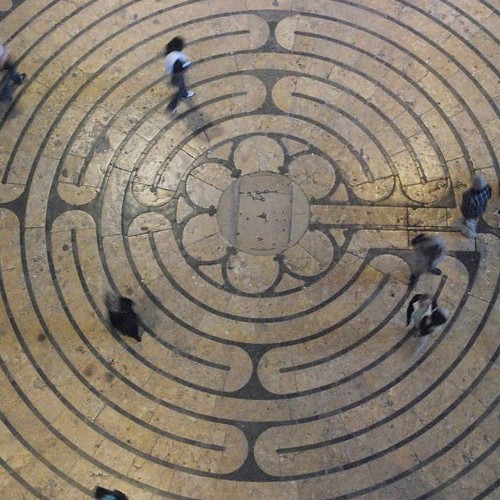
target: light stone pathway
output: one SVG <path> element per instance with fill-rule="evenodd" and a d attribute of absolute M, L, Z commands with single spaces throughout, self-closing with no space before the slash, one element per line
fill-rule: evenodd
<path fill-rule="evenodd" d="M 499 381 L 500 261 L 499 201 L 500 5 L 496 0 L 32 0 L 0 3 L 0 36 L 28 78 L 0 112 L 0 499 L 89 499 L 96 484 L 122 490 L 132 499 L 296 500 L 354 498 L 373 500 L 498 498 Z M 406 306 L 415 292 L 433 294 L 450 313 L 449 321 L 417 356 L 418 341 L 405 333 Z M 186 78 L 196 97 L 180 103 L 174 119 L 165 110 L 173 91 L 164 75 L 162 50 L 176 34 L 185 37 L 192 64 Z M 449 249 L 440 276 L 423 275 L 415 291 L 408 289 L 411 239 L 420 232 L 442 235 Z M 476 171 L 485 174 L 494 191 L 476 240 L 468 240 L 459 233 L 460 198 Z M 140 344 L 111 331 L 103 299 L 108 291 L 133 298 L 142 319 L 143 340 Z"/>

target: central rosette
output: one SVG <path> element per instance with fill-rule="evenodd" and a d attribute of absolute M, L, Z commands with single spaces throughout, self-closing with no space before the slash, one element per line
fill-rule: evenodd
<path fill-rule="evenodd" d="M 210 283 L 238 294 L 266 296 L 285 294 L 301 288 L 317 279 L 333 265 L 337 245 L 331 232 L 320 224 L 310 225 L 310 204 L 328 200 L 337 185 L 335 172 L 330 159 L 305 141 L 275 134 L 269 135 L 256 134 L 227 140 L 206 152 L 189 172 L 177 206 L 176 233 L 182 235 L 181 249 L 191 266 Z"/>
<path fill-rule="evenodd" d="M 306 196 L 297 184 L 285 176 L 269 172 L 246 175 L 236 180 L 223 192 L 218 205 L 217 215 L 220 229 L 224 236 L 233 247 L 244 252 L 255 255 L 272 255 L 280 253 L 297 243 L 307 229 L 309 221 L 309 204 Z"/>

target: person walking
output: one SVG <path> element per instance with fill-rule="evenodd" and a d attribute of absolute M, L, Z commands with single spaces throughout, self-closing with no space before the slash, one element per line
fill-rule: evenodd
<path fill-rule="evenodd" d="M 423 319 L 431 314 L 434 309 L 437 309 L 437 302 L 431 298 L 428 294 L 417 294 L 412 297 L 409 303 L 407 310 L 407 328 L 410 334 L 416 335 L 420 330 L 420 325 Z"/>
<path fill-rule="evenodd" d="M 413 335 L 416 337 L 421 339 L 420 344 L 416 350 L 414 355 L 419 356 L 427 344 L 430 338 L 430 334 L 441 328 L 446 322 L 448 318 L 448 310 L 437 307 L 432 310 L 430 314 L 426 314 L 422 319 L 419 326 L 419 330 Z"/>
<path fill-rule="evenodd" d="M 117 330 L 122 334 L 133 338 L 140 343 L 142 339 L 140 333 L 139 325 L 140 319 L 133 309 L 134 303 L 131 299 L 121 296 L 115 297 L 111 294 L 107 294 L 105 298 L 106 308 L 107 306 L 109 320 L 112 327 Z"/>
<path fill-rule="evenodd" d="M 439 307 L 436 300 L 431 298 L 428 294 L 416 294 L 410 301 L 407 310 L 407 329 L 409 334 L 421 339 L 415 354 L 419 355 L 425 347 L 428 342 L 431 333 L 435 332 L 439 328 L 447 321 L 448 313 L 446 310 Z"/>
<path fill-rule="evenodd" d="M 4 70 L 7 72 L 2 86 L 0 90 L 0 102 L 9 102 L 12 98 L 14 87 L 22 84 L 26 77 L 25 73 L 21 74 L 16 70 L 16 65 L 12 60 L 8 51 L 4 45 L 0 44 L 0 70 Z"/>
<path fill-rule="evenodd" d="M 420 234 L 411 240 L 414 250 L 412 273 L 410 278 L 409 285 L 411 287 L 415 286 L 421 274 L 428 272 L 437 275 L 441 275 L 442 271 L 437 266 L 444 258 L 446 254 L 446 249 L 444 241 L 440 237 L 434 236 L 428 236 L 424 234 Z"/>
<path fill-rule="evenodd" d="M 463 193 L 460 209 L 464 219 L 463 226 L 461 230 L 462 234 L 469 238 L 475 238 L 477 234 L 477 224 L 479 219 L 486 210 L 488 201 L 490 199 L 492 192 L 491 186 L 487 184 L 485 177 L 482 174 L 474 175 L 472 187 Z"/>
<path fill-rule="evenodd" d="M 177 89 L 167 108 L 173 116 L 177 111 L 177 106 L 179 101 L 193 97 L 196 92 L 187 90 L 184 77 L 185 72 L 191 63 L 186 55 L 183 51 L 184 45 L 184 40 L 180 37 L 174 37 L 166 46 L 164 56 L 165 56 L 164 63 L 166 72 L 169 77 L 171 82 Z"/>

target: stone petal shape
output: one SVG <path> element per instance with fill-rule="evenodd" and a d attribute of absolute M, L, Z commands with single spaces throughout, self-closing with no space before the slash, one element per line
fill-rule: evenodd
<path fill-rule="evenodd" d="M 232 181 L 231 172 L 222 165 L 215 163 L 208 163 L 201 166 L 192 171 L 187 180 L 186 190 L 191 200 L 199 206 L 207 208 L 211 206 L 217 207 L 221 194 Z"/>
<path fill-rule="evenodd" d="M 335 182 L 335 172 L 330 162 L 320 156 L 313 154 L 305 154 L 296 158 L 290 163 L 289 170 L 289 177 L 299 185 L 309 198 L 321 199 L 327 195 L 333 187 Z"/>
<path fill-rule="evenodd" d="M 301 276 L 313 276 L 327 269 L 334 257 L 334 249 L 330 240 L 325 234 L 320 231 L 307 231 L 297 245 L 284 252 L 284 261 L 290 271 Z"/>
<path fill-rule="evenodd" d="M 12 5 L 12 0 L 0 0 L 0 11 L 6 11 L 11 9 L 13 4 Z"/>
<path fill-rule="evenodd" d="M 227 244 L 222 236 L 220 232 L 185 246 L 185 249 L 189 255 L 202 262 L 208 262 L 218 260 L 226 254 L 227 250 Z"/>
<path fill-rule="evenodd" d="M 227 275 L 230 282 L 234 287 L 243 292 L 250 293 L 258 293 L 264 291 L 273 285 L 277 278 L 279 270 L 279 264 L 271 256 L 257 256 L 240 252 L 229 258 L 227 265 Z"/>
<path fill-rule="evenodd" d="M 448 190 L 448 179 L 439 179 L 437 180 L 431 181 L 425 184 L 419 184 L 408 186 L 403 186 L 403 189 L 406 195 L 413 201 L 425 204 L 434 203 L 444 198 Z"/>
<path fill-rule="evenodd" d="M 394 177 L 389 177 L 387 178 L 379 179 L 372 182 L 366 183 L 356 186 L 352 186 L 352 192 L 359 198 L 366 201 L 378 201 L 389 198 L 394 193 L 395 183 Z"/>
<path fill-rule="evenodd" d="M 284 165 L 284 153 L 282 148 L 276 140 L 265 136 L 256 135 L 243 140 L 237 147 L 234 154 L 234 161 L 236 168 L 242 171 L 242 175 L 259 171 L 267 171 L 278 172 L 278 169 Z"/>

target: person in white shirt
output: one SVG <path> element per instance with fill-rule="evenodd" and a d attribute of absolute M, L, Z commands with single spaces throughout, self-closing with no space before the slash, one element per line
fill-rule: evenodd
<path fill-rule="evenodd" d="M 12 98 L 14 85 L 21 85 L 24 81 L 26 77 L 26 74 L 21 74 L 17 72 L 15 63 L 11 59 L 10 55 L 5 46 L 0 44 L 0 70 L 5 70 L 7 73 L 0 91 L 0 102 L 9 102 Z"/>
<path fill-rule="evenodd" d="M 191 63 L 186 55 L 183 51 L 184 45 L 184 40 L 180 37 L 175 37 L 166 45 L 164 63 L 166 72 L 169 77 L 172 84 L 177 87 L 177 90 L 170 102 L 167 108 L 172 114 L 176 113 L 179 100 L 183 100 L 193 97 L 196 93 L 193 91 L 188 91 L 185 84 L 184 75 L 185 72 Z"/>

